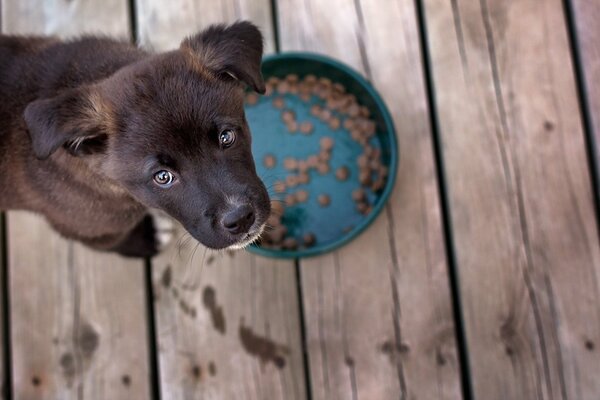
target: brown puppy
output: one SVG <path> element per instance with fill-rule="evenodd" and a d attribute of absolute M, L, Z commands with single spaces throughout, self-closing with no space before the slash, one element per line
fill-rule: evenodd
<path fill-rule="evenodd" d="M 244 84 L 259 92 L 265 92 L 261 72 L 262 36 L 255 26 L 247 22 L 239 22 L 229 26 L 213 26 L 195 36 L 185 39 L 178 50 L 156 55 L 149 54 L 131 45 L 109 39 L 92 37 L 66 42 L 52 38 L 0 36 L 0 210 L 22 209 L 42 213 L 54 228 L 64 236 L 79 240 L 96 249 L 117 251 L 128 256 L 151 256 L 157 252 L 156 226 L 149 213 L 149 208 L 162 210 L 179 221 L 199 241 L 211 248 L 243 247 L 258 237 L 270 212 L 270 203 L 265 187 L 256 174 L 250 147 L 251 140 L 243 109 Z"/>

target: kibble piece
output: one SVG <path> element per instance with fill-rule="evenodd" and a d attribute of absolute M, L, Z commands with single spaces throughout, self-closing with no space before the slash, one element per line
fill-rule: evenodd
<path fill-rule="evenodd" d="M 381 161 L 378 159 L 375 158 L 370 160 L 369 165 L 370 168 L 375 171 L 379 170 L 379 169 L 381 166 Z"/>
<path fill-rule="evenodd" d="M 358 211 L 362 214 L 366 214 L 366 213 L 369 208 L 369 207 L 368 203 L 364 202 L 358 202 L 356 206 Z"/>
<path fill-rule="evenodd" d="M 349 116 L 354 118 L 360 115 L 360 106 L 357 105 L 359 104 L 353 103 L 355 104 L 351 104 L 348 108 L 348 110 L 347 112 Z"/>
<path fill-rule="evenodd" d="M 285 106 L 285 101 L 283 97 L 275 97 L 272 102 L 273 106 L 278 109 L 283 109 Z"/>
<path fill-rule="evenodd" d="M 321 77 L 320 79 L 319 77 L 319 83 L 325 86 L 330 87 L 332 86 L 332 82 L 329 78 L 325 77 Z"/>
<path fill-rule="evenodd" d="M 245 100 L 248 105 L 253 105 L 257 104 L 259 100 L 259 96 L 255 93 L 248 93 L 246 96 Z"/>
<path fill-rule="evenodd" d="M 301 92 L 299 96 L 300 99 L 305 102 L 309 102 L 311 98 L 311 94 L 309 93 L 305 93 L 300 90 Z"/>
<path fill-rule="evenodd" d="M 268 154 L 264 156 L 263 163 L 266 168 L 270 169 L 274 168 L 276 164 L 276 160 L 275 156 L 271 154 Z"/>
<path fill-rule="evenodd" d="M 303 235 L 303 242 L 306 247 L 310 247 L 314 245 L 316 241 L 316 238 L 314 234 L 309 232 Z"/>
<path fill-rule="evenodd" d="M 345 93 L 345 88 L 342 84 L 338 83 L 334 83 L 332 86 L 332 89 L 337 92 L 341 94 Z"/>
<path fill-rule="evenodd" d="M 329 150 L 321 150 L 318 156 L 319 160 L 326 163 L 331 159 L 331 154 Z"/>
<path fill-rule="evenodd" d="M 296 199 L 295 195 L 291 194 L 288 194 L 285 198 L 285 203 L 287 207 L 290 207 L 296 204 Z"/>
<path fill-rule="evenodd" d="M 333 138 L 329 137 L 323 137 L 320 141 L 321 148 L 324 150 L 330 150 L 333 148 L 334 142 Z"/>
<path fill-rule="evenodd" d="M 348 167 L 344 166 L 340 167 L 336 170 L 336 178 L 341 181 L 345 181 L 348 179 L 350 171 L 349 171 Z"/>
<path fill-rule="evenodd" d="M 332 117 L 329 121 L 329 125 L 330 129 L 335 130 L 339 129 L 341 125 L 341 123 L 340 119 L 336 117 Z"/>
<path fill-rule="evenodd" d="M 351 130 L 355 125 L 355 121 L 351 118 L 346 118 L 343 123 L 343 125 L 344 129 L 349 130 Z"/>
<path fill-rule="evenodd" d="M 292 132 L 292 134 L 298 131 L 298 124 L 296 121 L 292 121 L 287 123 L 286 122 L 286 127 L 291 134 Z"/>
<path fill-rule="evenodd" d="M 317 155 L 312 155 L 307 158 L 307 163 L 310 168 L 316 168 L 319 163 L 319 159 Z"/>
<path fill-rule="evenodd" d="M 291 157 L 289 157 L 284 159 L 284 168 L 291 171 L 296 170 L 298 167 L 298 161 L 295 159 Z"/>
<path fill-rule="evenodd" d="M 316 104 L 312 106 L 310 110 L 311 115 L 312 115 L 316 117 L 320 116 L 322 111 L 322 107 Z"/>
<path fill-rule="evenodd" d="M 274 191 L 277 193 L 283 193 L 285 192 L 287 188 L 285 183 L 281 181 L 276 181 L 274 184 Z"/>
<path fill-rule="evenodd" d="M 353 200 L 358 202 L 363 201 L 366 197 L 366 192 L 361 188 L 356 188 L 352 193 L 352 198 Z"/>
<path fill-rule="evenodd" d="M 370 116 L 370 112 L 368 108 L 365 106 L 361 106 L 360 109 L 360 115 L 365 118 L 368 118 Z"/>
<path fill-rule="evenodd" d="M 280 81 L 277 85 L 276 88 L 277 92 L 281 93 L 279 94 L 284 94 L 288 93 L 290 88 L 290 84 L 288 82 L 284 81 Z"/>
<path fill-rule="evenodd" d="M 293 175 L 288 175 L 286 178 L 286 183 L 287 187 L 293 188 L 293 187 L 297 186 L 298 182 L 297 176 Z"/>
<path fill-rule="evenodd" d="M 305 184 L 309 183 L 310 179 L 309 175 L 305 172 L 301 172 L 298 176 L 298 183 L 301 184 Z"/>
<path fill-rule="evenodd" d="M 330 169 L 329 165 L 325 162 L 320 162 L 317 167 L 317 171 L 322 175 L 323 175 L 327 174 L 330 170 Z"/>
<path fill-rule="evenodd" d="M 369 164 L 369 160 L 366 154 L 361 154 L 357 159 L 357 165 L 362 169 L 363 169 L 367 168 Z"/>
<path fill-rule="evenodd" d="M 296 74 L 289 74 L 286 76 L 286 80 L 291 83 L 297 83 L 299 80 L 299 76 Z"/>
<path fill-rule="evenodd" d="M 361 170 L 360 174 L 359 175 L 359 181 L 362 185 L 367 186 L 371 184 L 371 172 L 368 170 Z"/>
<path fill-rule="evenodd" d="M 350 135 L 353 140 L 357 142 L 358 142 L 362 139 L 363 135 L 362 131 L 358 129 L 354 128 L 350 130 Z"/>
<path fill-rule="evenodd" d="M 380 176 L 385 177 L 388 175 L 388 167 L 384 166 L 385 165 L 380 165 L 379 169 L 378 170 L 378 174 L 379 172 Z"/>
<path fill-rule="evenodd" d="M 308 134 L 312 133 L 314 127 L 312 123 L 308 121 L 304 121 L 306 122 L 302 122 L 299 127 L 300 132 L 304 134 Z"/>
<path fill-rule="evenodd" d="M 298 244 L 296 239 L 291 237 L 287 237 L 289 238 L 284 239 L 283 243 L 283 247 L 287 250 L 294 250 L 296 249 Z"/>
<path fill-rule="evenodd" d="M 304 77 L 304 81 L 309 84 L 314 84 L 318 81 L 317 80 L 316 76 L 312 74 L 309 74 Z"/>
<path fill-rule="evenodd" d="M 331 202 L 330 197 L 329 195 L 325 194 L 320 194 L 318 197 L 318 201 L 320 205 L 324 207 L 329 206 L 330 202 Z"/>
<path fill-rule="evenodd" d="M 327 109 L 323 109 L 320 114 L 319 117 L 320 119 L 324 121 L 328 121 L 331 119 L 333 114 L 332 114 L 331 110 Z"/>
<path fill-rule="evenodd" d="M 280 225 L 281 225 L 281 217 L 282 216 L 271 213 L 267 220 L 267 226 L 274 227 Z"/>
<path fill-rule="evenodd" d="M 279 216 L 283 215 L 284 209 L 284 207 L 281 201 L 271 201 L 271 213 Z"/>
<path fill-rule="evenodd" d="M 275 85 L 279 83 L 279 78 L 274 76 L 272 76 L 267 79 L 266 84 Z"/>
<path fill-rule="evenodd" d="M 371 189 L 375 192 L 379 191 L 383 189 L 385 185 L 385 180 L 381 176 L 377 178 L 373 184 L 372 183 Z"/>
<path fill-rule="evenodd" d="M 287 123 L 294 121 L 296 120 L 295 113 L 291 110 L 286 110 L 282 112 L 281 117 L 282 115 L 282 120 Z"/>
<path fill-rule="evenodd" d="M 268 234 L 268 235 L 272 242 L 276 244 L 280 244 L 283 240 L 285 236 L 287 230 L 283 224 L 272 229 Z"/>
<path fill-rule="evenodd" d="M 308 199 L 309 194 L 308 193 L 306 190 L 298 190 L 296 193 L 296 199 L 298 203 L 303 203 L 307 201 Z"/>

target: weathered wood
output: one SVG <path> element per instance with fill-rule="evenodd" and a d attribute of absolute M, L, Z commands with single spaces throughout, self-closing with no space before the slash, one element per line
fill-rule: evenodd
<path fill-rule="evenodd" d="M 206 249 L 185 238 L 165 254 L 153 260 L 156 301 L 160 370 L 162 395 L 164 399 L 196 399 L 207 398 L 240 399 L 306 399 L 295 271 L 293 262 L 269 260 L 243 252 L 205 253 Z M 261 27 L 266 37 L 266 49 L 274 49 L 269 1 L 179 1 L 166 7 L 161 1 L 137 0 L 138 22 L 141 44 L 160 50 L 176 48 L 184 37 L 212 23 L 232 22 L 238 19 L 250 19 Z"/>
<path fill-rule="evenodd" d="M 497 0 L 465 1 L 425 0 L 425 11 L 451 216 L 474 394 L 481 399 L 596 399 L 600 397 L 600 383 L 597 370 L 600 363 L 600 254 L 583 133 L 561 1 Z"/>
<path fill-rule="evenodd" d="M 133 399 L 146 399 L 150 397 L 146 311 L 143 262 L 95 252 L 59 237 L 40 217 L 25 213 L 10 212 L 8 218 L 8 244 L 10 275 L 11 327 L 14 396 L 18 399 Z M 18 33 L 40 33 L 66 35 L 97 31 L 126 38 L 129 32 L 126 3 L 114 0 L 101 2 L 71 1 L 59 1 L 41 4 L 35 1 L 3 0 L 3 32 Z"/>
<path fill-rule="evenodd" d="M 596 168 L 600 168 L 600 39 L 600 23 L 600 3 L 596 1 L 584 0 L 570 0 L 573 11 L 573 16 L 575 20 L 575 27 L 578 41 L 574 44 L 579 47 L 580 60 L 582 64 L 581 67 L 589 110 L 593 140 L 595 148 Z"/>
<path fill-rule="evenodd" d="M 281 50 L 304 50 L 315 51 L 339 58 L 370 77 L 382 94 L 394 116 L 400 145 L 401 161 L 396 189 L 386 210 L 368 231 L 346 247 L 330 255 L 301 261 L 301 272 L 313 399 L 387 399 L 398 398 L 455 399 L 461 396 L 451 303 L 431 138 L 415 14 L 412 2 L 332 0 L 278 1 Z"/>

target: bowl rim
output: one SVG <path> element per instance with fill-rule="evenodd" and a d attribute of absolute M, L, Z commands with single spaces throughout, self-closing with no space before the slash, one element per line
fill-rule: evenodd
<path fill-rule="evenodd" d="M 262 248 L 254 244 L 245 248 L 251 253 L 272 258 L 287 259 L 297 259 L 321 255 L 342 247 L 358 237 L 376 220 L 387 203 L 395 185 L 399 160 L 398 142 L 393 119 L 388 108 L 380 95 L 369 80 L 349 65 L 325 55 L 309 52 L 303 52 L 289 51 L 265 56 L 262 61 L 263 64 L 273 62 L 298 59 L 319 62 L 340 69 L 361 85 L 372 98 L 383 117 L 390 141 L 390 156 L 388 180 L 379 200 L 368 216 L 348 233 L 325 245 L 297 250 L 278 250 Z"/>

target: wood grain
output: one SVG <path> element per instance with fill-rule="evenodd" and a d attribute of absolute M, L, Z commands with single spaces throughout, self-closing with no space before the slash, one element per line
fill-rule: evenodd
<path fill-rule="evenodd" d="M 132 399 L 150 399 L 149 381 L 147 329 L 143 262 L 126 260 L 117 256 L 94 252 L 78 244 L 61 239 L 39 216 L 24 213 L 10 212 L 8 218 L 8 246 L 10 275 L 11 332 L 14 397 L 18 399 Z M 129 33 L 126 3 L 114 0 L 102 2 L 70 1 L 37 2 L 31 1 L 3 0 L 3 32 L 69 35 L 95 31 L 126 38 Z"/>
<path fill-rule="evenodd" d="M 278 2 L 281 50 L 307 50 L 326 54 L 346 62 L 369 77 L 382 94 L 394 117 L 401 155 L 400 168 L 395 190 L 386 210 L 366 232 L 353 242 L 335 253 L 301 261 L 301 272 L 313 399 L 386 399 L 399 398 L 454 399 L 461 397 L 460 383 L 439 202 L 433 158 L 431 133 L 423 79 L 415 12 L 412 2 L 332 0 L 327 2 L 314 0 L 287 0 Z"/>
<path fill-rule="evenodd" d="M 577 43 L 574 44 L 579 47 L 581 67 L 586 94 L 588 110 L 591 117 L 591 130 L 594 140 L 596 163 L 596 168 L 600 168 L 600 39 L 600 26 L 597 21 L 600 21 L 600 3 L 592 0 L 570 0 L 573 11 L 573 16 L 575 20 L 575 28 L 577 35 Z"/>
<path fill-rule="evenodd" d="M 153 260 L 158 332 L 162 399 L 195 399 L 212 398 L 235 399 L 306 399 L 306 394 L 295 270 L 293 262 L 269 260 L 243 252 L 213 253 L 185 238 L 165 254 Z M 213 23 L 225 23 L 240 19 L 250 19 L 260 27 L 266 37 L 266 49 L 274 49 L 269 1 L 178 1 L 166 9 L 161 1 L 137 0 L 138 22 L 141 44 L 160 50 L 176 48 L 183 38 Z"/>
<path fill-rule="evenodd" d="M 426 22 L 451 214 L 473 388 L 476 399 L 596 399 L 600 397 L 600 382 L 597 377 L 600 354 L 597 349 L 600 338 L 600 252 L 583 134 L 562 6 L 559 0 L 517 0 L 508 2 L 499 0 L 460 1 L 425 0 Z"/>

